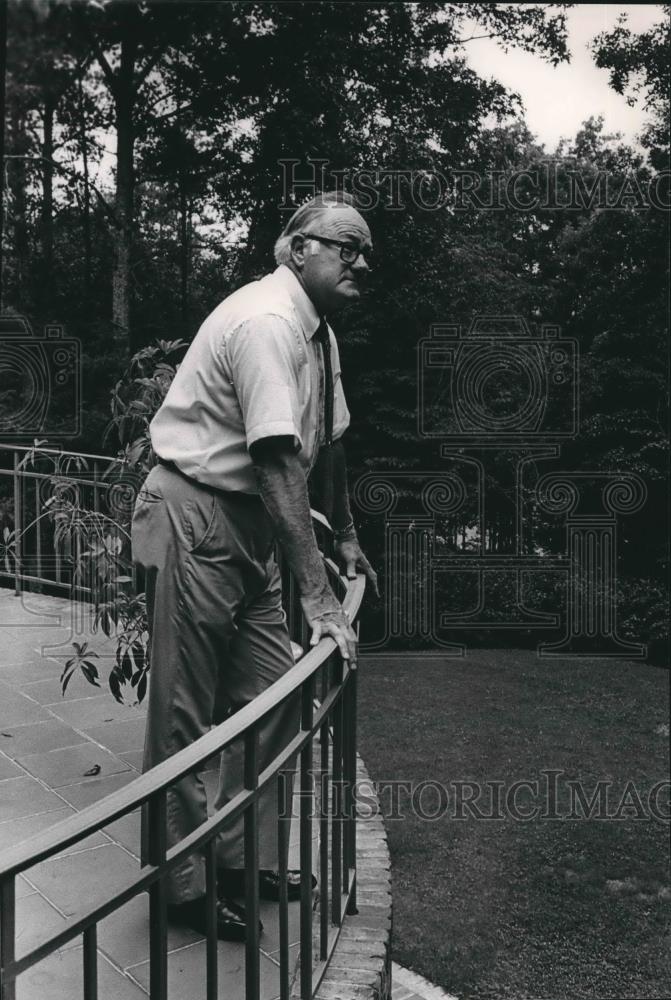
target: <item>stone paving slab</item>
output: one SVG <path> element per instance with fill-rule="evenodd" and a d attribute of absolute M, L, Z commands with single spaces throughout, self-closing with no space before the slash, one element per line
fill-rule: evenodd
<path fill-rule="evenodd" d="M 17 981 L 16 1000 L 79 1000 L 83 995 L 83 963 L 81 947 L 73 947 L 53 954 L 20 976 Z M 99 956 L 98 967 L 99 996 L 113 1000 L 147 1000 L 147 993 L 108 961 L 104 956 Z"/>
<path fill-rule="evenodd" d="M 11 684 L 18 690 L 27 693 L 27 688 L 32 685 L 50 683 L 50 689 L 53 693 L 52 701 L 58 700 L 61 696 L 61 689 L 59 679 L 63 667 L 54 660 L 42 657 L 39 651 L 30 651 L 14 662 L 10 662 L 7 652 L 3 652 L 3 662 L 1 671 L 2 679 L 6 684 Z M 82 677 L 77 677 L 72 680 L 70 687 L 74 688 L 82 686 L 82 693 L 78 696 L 83 697 L 85 693 L 83 685 L 90 691 L 96 690 Z M 6 636 L 0 636 L 3 650 L 6 650 Z"/>
<path fill-rule="evenodd" d="M 139 858 L 139 846 L 141 838 L 141 819 L 140 810 L 139 808 L 133 812 L 124 816 L 103 828 L 104 833 L 114 841 L 122 846 L 130 853 Z"/>
<path fill-rule="evenodd" d="M 3 732 L 14 726 L 49 720 L 50 716 L 46 709 L 19 692 L 4 685 L 0 696 L 1 712 L 0 716 Z M 0 750 L 4 748 L 0 744 Z"/>
<path fill-rule="evenodd" d="M 49 787 L 55 789 L 79 782 L 87 776 L 87 772 L 96 767 L 99 773 L 108 775 L 129 770 L 129 765 L 123 760 L 91 741 L 80 745 L 38 754 L 23 756 L 18 761 L 30 774 L 46 783 Z"/>
<path fill-rule="evenodd" d="M 41 705 L 48 705 L 57 703 L 62 699 L 60 679 L 60 670 L 56 670 L 45 679 L 40 679 L 17 683 L 17 688 L 24 694 Z M 83 677 L 73 676 L 68 687 L 67 697 L 76 698 L 93 697 L 96 691 Z M 3 677 L 8 672 L 3 669 Z"/>
<path fill-rule="evenodd" d="M 63 800 L 50 789 L 36 779 L 23 772 L 21 777 L 9 778 L 2 782 L 2 793 L 0 797 L 0 821 L 6 821 L 47 812 L 52 812 L 63 807 Z"/>
<path fill-rule="evenodd" d="M 137 773 L 142 773 L 143 750 L 134 750 L 118 754 L 121 760 L 123 761 Z"/>
<path fill-rule="evenodd" d="M 85 738 L 76 730 L 57 719 L 48 719 L 41 722 L 10 727 L 4 726 L 4 735 L 1 746 L 4 753 L 11 758 L 19 759 L 30 754 L 41 753 L 63 748 L 72 747 L 85 742 Z"/>
<path fill-rule="evenodd" d="M 75 810 L 62 803 L 63 808 L 55 811 L 34 816 L 29 816 L 3 823 L 0 823 L 0 850 L 13 846 L 39 833 L 76 812 Z M 103 833 L 97 832 L 81 843 L 90 846 L 100 846 L 109 842 Z M 65 854 L 83 849 L 81 844 L 73 845 L 61 853 Z"/>
<path fill-rule="evenodd" d="M 108 691 L 95 697 L 59 700 L 48 705 L 49 711 L 55 716 L 79 729 L 84 730 L 110 722 L 117 722 L 131 719 L 136 720 L 140 714 L 145 712 L 144 708 L 139 709 L 135 706 L 117 703 Z"/>
<path fill-rule="evenodd" d="M 139 862 L 119 846 L 108 843 L 101 846 L 49 859 L 27 870 L 27 877 L 43 896 L 69 918 L 84 912 L 91 906 L 91 887 L 95 888 L 96 896 L 104 897 L 111 894 L 139 872 Z"/>
<path fill-rule="evenodd" d="M 146 961 L 148 956 L 149 898 L 147 892 L 131 900 L 100 923 L 98 931 L 98 945 L 114 963 L 123 970 Z M 172 951 L 200 941 L 202 937 L 195 931 L 188 928 L 176 927 L 170 925 L 168 929 L 168 950 Z"/>
<path fill-rule="evenodd" d="M 23 876 L 19 876 L 16 881 L 15 886 L 16 900 L 18 900 L 35 893 L 38 891 L 32 886 L 31 886 Z"/>
<path fill-rule="evenodd" d="M 131 771 L 127 771 L 104 776 L 92 778 L 88 780 L 59 789 L 59 795 L 72 806 L 79 811 L 131 782 L 137 776 Z"/>
<path fill-rule="evenodd" d="M 168 958 L 168 1000 L 206 1000 L 205 966 L 206 958 L 205 940 L 171 953 Z M 245 997 L 245 945 L 230 944 L 227 948 L 218 948 L 218 967 L 219 979 L 223 986 L 220 994 L 234 998 Z M 263 1000 L 272 1000 L 279 997 L 279 966 L 263 954 L 260 957 L 260 992 Z M 129 968 L 128 973 L 148 991 L 149 985 L 149 962 Z"/>
<path fill-rule="evenodd" d="M 0 782 L 7 778 L 13 778 L 23 776 L 25 773 L 14 761 L 5 756 L 0 753 Z"/>
<path fill-rule="evenodd" d="M 19 958 L 40 944 L 52 934 L 63 928 L 66 923 L 64 916 L 39 893 L 36 892 L 17 901 L 16 912 L 17 929 L 16 940 L 16 953 Z"/>
<path fill-rule="evenodd" d="M 91 739 L 99 743 L 115 753 L 125 753 L 137 751 L 142 751 L 144 744 L 144 737 L 146 724 L 144 712 L 141 717 L 115 722 L 109 722 L 85 729 L 86 735 Z"/>
<path fill-rule="evenodd" d="M 21 635 L 15 630 L 0 630 L 0 640 L 8 666 L 15 668 L 17 665 L 27 663 L 32 665 L 32 669 L 27 670 L 25 676 L 29 680 L 43 679 L 49 669 L 53 666 L 62 670 L 62 666 L 57 659 L 51 657 L 48 650 L 52 644 L 43 643 L 40 637 L 34 637 L 29 634 Z M 9 675 L 16 676 L 17 672 L 14 668 Z M 72 654 L 71 646 L 68 655 Z"/>

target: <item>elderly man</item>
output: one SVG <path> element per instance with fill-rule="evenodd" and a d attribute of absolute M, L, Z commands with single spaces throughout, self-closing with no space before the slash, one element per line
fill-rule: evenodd
<path fill-rule="evenodd" d="M 195 337 L 149 430 L 157 461 L 139 495 L 133 518 L 133 557 L 144 570 L 151 637 L 151 675 L 144 769 L 155 766 L 211 729 L 217 689 L 223 691 L 232 711 L 244 706 L 294 665 L 281 599 L 281 585 L 273 547 L 278 539 L 298 586 L 313 645 L 324 635 L 332 636 L 347 660 L 356 656 L 356 638 L 328 582 L 312 528 L 307 479 L 319 459 L 325 504 L 349 578 L 362 568 L 377 589 L 375 573 L 361 551 L 350 513 L 342 436 L 349 423 L 335 338 L 325 319 L 360 296 L 372 248 L 369 228 L 343 193 L 316 197 L 293 214 L 275 247 L 277 270 L 228 296 L 205 321 Z M 243 940 L 246 932 L 246 911 L 229 897 L 237 894 L 244 865 L 242 819 L 221 834 L 216 845 L 221 887 L 216 922 L 219 938 Z M 196 854 L 172 873 L 169 883 L 170 919 L 205 931 L 205 859 Z M 177 843 L 206 819 L 208 801 L 199 775 L 184 778 L 168 795 L 167 822 L 168 846 Z M 279 898 L 276 786 L 271 785 L 259 799 L 260 893 L 266 898 Z M 260 733 L 259 765 L 262 770 L 290 740 L 298 728 L 297 699 L 291 699 L 269 716 Z M 242 788 L 241 747 L 233 744 L 223 755 L 215 808 L 224 806 Z M 300 874 L 289 873 L 289 899 L 300 895 Z"/>

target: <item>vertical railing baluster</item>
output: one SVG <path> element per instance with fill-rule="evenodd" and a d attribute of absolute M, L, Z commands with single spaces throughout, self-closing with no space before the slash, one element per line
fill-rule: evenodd
<path fill-rule="evenodd" d="M 301 883 L 300 916 L 300 992 L 301 1000 L 309 1000 L 312 996 L 312 886 L 311 882 L 312 870 L 312 825 L 313 803 L 312 764 L 313 742 L 311 738 L 300 752 L 300 861 Z M 312 728 L 314 705 L 314 674 L 303 682 L 301 693 L 301 728 L 306 731 Z"/>
<path fill-rule="evenodd" d="M 98 996 L 98 973 L 97 950 L 97 929 L 95 924 L 90 927 L 86 928 L 83 933 L 83 974 L 84 1000 L 97 1000 Z"/>
<path fill-rule="evenodd" d="M 21 575 L 22 541 L 21 536 L 23 528 L 22 521 L 22 512 L 20 483 L 19 456 L 18 452 L 14 452 L 13 457 L 13 486 L 14 508 L 14 547 L 15 569 L 15 596 L 20 596 L 21 592 Z"/>
<path fill-rule="evenodd" d="M 300 627 L 300 636 L 298 640 L 297 639 L 303 650 L 307 650 L 309 647 L 310 630 L 306 619 L 302 612 L 302 607 L 299 615 Z"/>
<path fill-rule="evenodd" d="M 99 481 L 99 465 L 97 460 L 93 460 L 93 507 L 95 516 L 96 528 L 97 529 L 98 516 L 100 512 L 100 505 L 98 485 Z M 95 612 L 98 613 L 99 605 L 100 592 L 98 586 L 94 586 L 95 576 L 92 568 L 90 576 L 91 588 L 91 597 L 93 600 Z"/>
<path fill-rule="evenodd" d="M 357 819 L 355 811 L 357 724 L 357 694 L 358 672 L 356 668 L 350 673 L 346 687 L 344 715 L 347 721 L 346 740 L 344 749 L 345 757 L 344 779 L 345 783 L 345 845 L 344 854 L 345 886 L 349 886 L 350 874 L 353 880 L 352 890 L 348 899 L 347 914 L 352 915 L 357 914 L 356 899 L 356 825 Z"/>
<path fill-rule="evenodd" d="M 288 867 L 288 857 L 292 812 L 292 782 L 285 772 L 281 772 L 278 777 L 277 787 L 278 793 L 278 866 L 280 882 L 279 915 L 280 982 L 280 1000 L 289 1000 L 290 994 L 289 971 L 289 935 L 287 875 Z"/>
<path fill-rule="evenodd" d="M 9 968 L 15 960 L 15 878 L 12 874 L 4 880 L 0 886 L 0 1000 L 15 1000 L 15 978 L 13 973 Z"/>
<path fill-rule="evenodd" d="M 218 948 L 217 925 L 217 876 L 216 853 L 216 839 L 212 838 L 206 845 L 206 898 L 207 916 L 206 939 L 206 992 L 207 1000 L 218 1000 Z"/>
<path fill-rule="evenodd" d="M 329 819 L 330 795 L 329 766 L 329 731 L 328 716 L 320 729 L 320 815 L 319 826 L 320 848 L 320 959 L 325 960 L 327 955 L 329 924 Z M 327 671 L 322 671 L 324 677 Z"/>
<path fill-rule="evenodd" d="M 334 925 L 339 925 L 341 921 L 342 869 L 342 811 L 343 771 L 342 766 L 343 744 L 342 731 L 343 709 L 342 693 L 333 706 L 332 789 L 331 844 L 332 849 L 331 858 L 332 879 L 331 918 Z M 340 655 L 337 651 L 334 655 L 333 678 L 334 686 L 341 686 L 343 678 L 343 665 Z"/>
<path fill-rule="evenodd" d="M 255 790 L 254 798 L 244 809 L 244 857 L 245 867 L 247 926 L 246 949 L 246 977 L 245 994 L 246 1000 L 259 1000 L 260 992 L 259 922 L 259 855 L 258 832 L 258 805 L 259 741 L 257 725 L 244 733 L 244 785 L 246 790 Z"/>
<path fill-rule="evenodd" d="M 83 572 L 83 564 L 81 558 L 81 538 L 79 533 L 76 529 L 74 537 L 74 557 L 72 565 L 72 581 L 71 585 L 72 605 L 72 618 L 74 634 L 78 636 L 82 634 L 83 629 L 84 601 L 84 595 L 82 587 L 82 579 L 80 574 Z"/>
<path fill-rule="evenodd" d="M 56 582 L 61 583 L 62 581 L 62 575 L 61 558 L 59 542 L 57 541 L 56 530 L 56 522 L 54 526 L 53 540 L 55 559 Z"/>
<path fill-rule="evenodd" d="M 99 468 L 98 461 L 94 459 L 93 466 L 93 505 L 95 514 L 100 514 L 100 507 L 98 487 L 99 483 Z"/>
<path fill-rule="evenodd" d="M 35 517 L 36 539 L 36 559 L 37 575 L 42 581 L 42 542 L 41 519 L 40 491 L 39 488 L 40 480 L 34 477 L 35 499 Z"/>
<path fill-rule="evenodd" d="M 166 891 L 165 876 L 151 885 L 149 892 L 150 900 L 150 993 L 152 1000 L 167 1000 L 167 934 Z M 148 828 L 147 861 L 149 865 L 161 869 L 165 863 L 167 845 L 166 834 L 166 791 L 162 790 L 148 801 Z"/>

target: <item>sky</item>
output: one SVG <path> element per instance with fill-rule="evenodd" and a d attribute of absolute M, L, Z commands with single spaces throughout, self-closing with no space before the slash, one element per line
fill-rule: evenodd
<path fill-rule="evenodd" d="M 567 15 L 568 41 L 572 61 L 554 67 L 537 56 L 512 48 L 505 54 L 492 39 L 473 40 L 465 46 L 468 62 L 477 73 L 486 78 L 494 77 L 507 87 L 519 93 L 525 105 L 527 125 L 550 153 L 561 137 L 573 137 L 585 119 L 592 116 L 604 115 L 606 134 L 621 132 L 625 140 L 633 144 L 646 119 L 641 99 L 633 109 L 609 85 L 609 71 L 596 67 L 587 45 L 599 33 L 614 27 L 620 14 L 626 12 L 630 29 L 635 32 L 643 31 L 662 19 L 663 13 L 660 4 L 619 5 L 601 4 L 577 4 Z"/>

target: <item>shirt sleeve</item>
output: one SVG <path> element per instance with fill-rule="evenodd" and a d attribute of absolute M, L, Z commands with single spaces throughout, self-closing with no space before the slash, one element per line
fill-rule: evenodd
<path fill-rule="evenodd" d="M 334 391 L 333 430 L 333 440 L 339 439 L 347 429 L 350 423 L 350 414 L 347 405 L 342 384 L 339 352 L 336 339 L 331 330 L 330 336 Z"/>
<path fill-rule="evenodd" d="M 237 328 L 226 342 L 226 356 L 232 380 L 241 409 L 248 450 L 255 442 L 269 437 L 292 436 L 296 452 L 301 449 L 299 394 L 298 390 L 299 354 L 295 332 L 287 320 L 280 316 L 267 314 L 246 321 Z"/>

